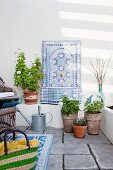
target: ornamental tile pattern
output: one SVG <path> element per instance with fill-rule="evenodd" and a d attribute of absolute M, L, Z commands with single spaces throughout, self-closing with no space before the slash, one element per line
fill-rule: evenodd
<path fill-rule="evenodd" d="M 43 72 L 45 76 L 45 78 L 43 80 L 41 91 L 41 103 L 48 103 L 57 104 L 62 96 L 66 94 L 69 98 L 75 98 L 75 97 L 80 100 L 81 98 L 81 69 L 80 64 L 81 66 L 81 62 L 80 57 L 81 59 L 80 52 L 80 41 L 43 41 L 42 46 L 42 54 L 43 68 Z"/>

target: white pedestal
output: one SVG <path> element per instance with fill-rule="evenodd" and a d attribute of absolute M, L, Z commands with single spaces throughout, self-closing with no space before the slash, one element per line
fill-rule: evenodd
<path fill-rule="evenodd" d="M 111 142 L 113 145 L 113 129 L 112 131 L 113 127 L 113 110 L 108 108 L 104 108 L 102 111 L 102 116 L 101 125 L 101 129 L 102 131 L 105 135 Z"/>
<path fill-rule="evenodd" d="M 58 128 L 62 128 L 63 126 L 63 124 L 61 114 L 61 105 L 57 105 L 43 104 L 39 104 L 41 107 L 41 113 L 46 113 L 46 123 L 48 123 L 52 116 L 51 115 L 52 113 L 53 117 L 52 121 L 48 124 L 46 125 L 48 126 Z M 28 118 L 31 123 L 32 119 L 32 115 L 38 113 L 38 104 L 31 105 L 21 104 L 20 104 L 16 106 L 18 107 L 18 108 L 21 112 L 23 114 L 27 117 L 27 120 Z M 21 115 L 21 114 L 17 112 L 16 115 L 16 125 L 19 126 L 28 126 L 28 124 Z"/>

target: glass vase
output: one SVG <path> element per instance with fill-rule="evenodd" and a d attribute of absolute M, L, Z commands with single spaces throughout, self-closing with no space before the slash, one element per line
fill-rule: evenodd
<path fill-rule="evenodd" d="M 105 98 L 102 87 L 102 84 L 99 84 L 98 87 L 99 97 L 103 103 L 105 100 Z"/>

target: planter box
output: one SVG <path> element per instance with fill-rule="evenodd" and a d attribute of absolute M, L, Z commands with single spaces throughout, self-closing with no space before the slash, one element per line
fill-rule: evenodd
<path fill-rule="evenodd" d="M 101 130 L 110 141 L 113 145 L 113 110 L 109 108 L 104 108 L 102 111 L 102 115 L 101 126 Z"/>

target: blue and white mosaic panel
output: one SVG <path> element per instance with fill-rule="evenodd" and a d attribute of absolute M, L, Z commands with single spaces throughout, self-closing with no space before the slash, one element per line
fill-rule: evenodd
<path fill-rule="evenodd" d="M 72 98 L 77 97 L 77 99 L 80 99 L 81 89 L 81 71 L 80 62 L 81 64 L 80 57 L 80 41 L 44 41 L 42 46 L 43 50 L 42 56 L 43 62 L 43 72 L 45 76 L 44 80 L 43 78 L 43 83 L 41 91 L 41 103 L 58 103 L 61 96 L 64 95 L 65 91 L 67 93 L 69 98 Z"/>
<path fill-rule="evenodd" d="M 72 88 L 45 88 L 47 89 L 43 88 L 42 88 L 41 92 L 41 96 L 43 96 L 43 103 L 52 103 L 57 104 L 59 103 L 59 99 L 64 95 L 66 95 L 71 99 L 75 98 L 79 100 L 81 100 L 81 88 L 77 89 L 79 88 L 76 89 Z"/>

